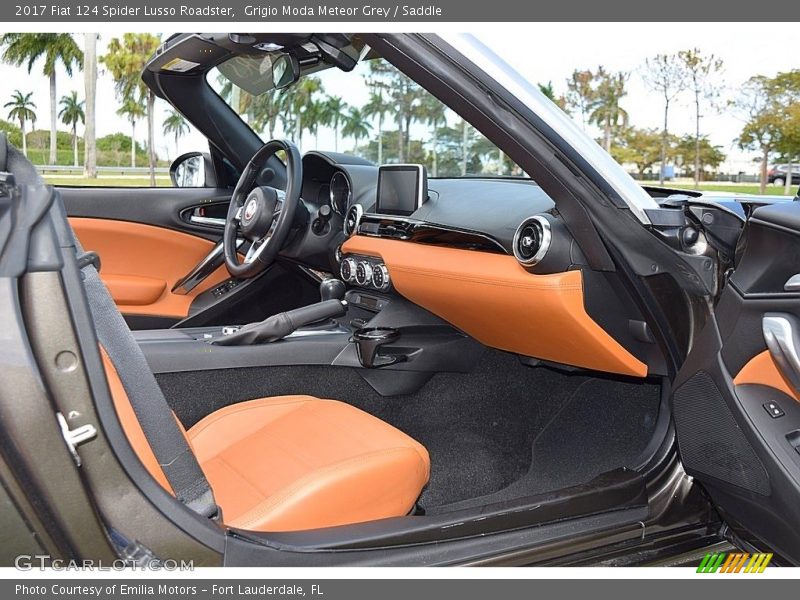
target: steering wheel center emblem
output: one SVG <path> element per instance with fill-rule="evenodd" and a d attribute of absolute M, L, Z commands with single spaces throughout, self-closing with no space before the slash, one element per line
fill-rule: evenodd
<path fill-rule="evenodd" d="M 244 210 L 243 217 L 245 221 L 250 221 L 256 213 L 257 207 L 257 202 L 255 198 L 251 198 L 247 203 Z"/>

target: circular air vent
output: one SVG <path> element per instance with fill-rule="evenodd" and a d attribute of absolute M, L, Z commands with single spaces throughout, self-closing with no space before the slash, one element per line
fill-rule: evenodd
<path fill-rule="evenodd" d="M 523 266 L 530 267 L 539 263 L 546 255 L 550 247 L 552 235 L 549 221 L 541 214 L 525 219 L 518 227 L 513 240 L 513 251 L 516 258 Z"/>
<path fill-rule="evenodd" d="M 355 204 L 348 210 L 345 216 L 343 224 L 343 229 L 345 236 L 350 237 L 353 233 L 357 232 L 360 221 L 363 214 L 363 207 L 359 204 Z"/>

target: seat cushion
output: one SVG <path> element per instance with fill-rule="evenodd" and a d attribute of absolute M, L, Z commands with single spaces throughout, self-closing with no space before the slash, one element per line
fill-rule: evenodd
<path fill-rule="evenodd" d="M 223 520 L 227 526 L 260 531 L 288 531 L 348 524 L 409 514 L 428 479 L 430 466 L 428 453 L 422 445 L 390 425 L 345 403 L 306 396 L 285 396 L 242 402 L 214 412 L 188 430 L 188 439 L 223 511 Z"/>

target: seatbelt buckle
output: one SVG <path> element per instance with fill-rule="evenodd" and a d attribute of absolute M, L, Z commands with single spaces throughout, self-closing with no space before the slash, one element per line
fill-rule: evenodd
<path fill-rule="evenodd" d="M 98 272 L 100 271 L 101 267 L 101 261 L 99 255 L 93 251 L 89 251 L 79 255 L 76 258 L 79 269 L 82 270 L 89 265 L 93 265 Z"/>

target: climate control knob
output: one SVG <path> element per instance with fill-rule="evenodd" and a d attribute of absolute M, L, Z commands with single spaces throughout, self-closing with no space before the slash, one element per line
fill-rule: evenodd
<path fill-rule="evenodd" d="M 346 258 L 341 262 L 340 269 L 340 275 L 342 279 L 347 282 L 352 282 L 355 278 L 357 263 L 353 258 Z"/>
<path fill-rule="evenodd" d="M 355 272 L 355 280 L 358 285 L 363 286 L 367 285 L 372 279 L 373 269 L 369 262 L 365 261 L 361 261 L 356 265 Z"/>
<path fill-rule="evenodd" d="M 384 264 L 377 264 L 372 271 L 372 285 L 379 290 L 385 290 L 389 288 L 390 282 L 389 272 L 387 268 Z"/>

